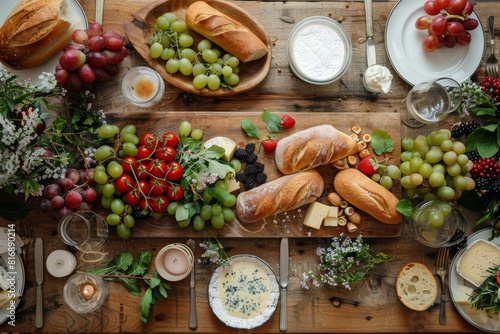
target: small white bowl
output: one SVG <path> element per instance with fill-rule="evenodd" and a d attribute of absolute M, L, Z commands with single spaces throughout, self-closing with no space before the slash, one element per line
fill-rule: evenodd
<path fill-rule="evenodd" d="M 186 245 L 179 243 L 173 243 L 162 248 L 157 255 L 155 261 L 156 269 L 163 278 L 168 281 L 180 281 L 189 275 L 194 265 L 194 255 L 190 248 Z"/>
<path fill-rule="evenodd" d="M 123 94 L 128 101 L 133 104 L 140 107 L 149 107 L 159 102 L 163 97 L 165 90 L 165 84 L 163 78 L 154 70 L 148 67 L 142 66 L 136 67 L 130 69 L 125 76 L 122 82 L 122 90 Z"/>

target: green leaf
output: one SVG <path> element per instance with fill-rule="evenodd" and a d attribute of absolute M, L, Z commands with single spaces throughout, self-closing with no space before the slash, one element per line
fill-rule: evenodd
<path fill-rule="evenodd" d="M 117 270 L 122 270 L 122 271 L 126 272 L 128 268 L 132 263 L 134 259 L 132 253 L 130 252 L 122 252 L 122 253 L 115 257 L 112 263 L 116 266 Z"/>
<path fill-rule="evenodd" d="M 467 151 L 472 151 L 477 150 L 481 157 L 486 158 L 491 157 L 496 154 L 499 150 L 500 146 L 499 147 L 498 131 L 494 130 L 498 127 L 494 125 L 489 125 L 487 126 L 481 127 L 472 132 L 467 138 L 465 144 Z"/>
<path fill-rule="evenodd" d="M 225 149 L 222 147 L 217 145 L 213 145 L 207 150 L 209 153 L 213 153 L 212 154 L 210 157 L 208 154 L 203 156 L 210 158 L 217 159 L 218 159 L 222 157 L 225 153 Z"/>
<path fill-rule="evenodd" d="M 264 110 L 261 115 L 261 119 L 266 123 L 266 126 L 269 132 L 281 132 L 282 130 L 282 122 L 281 118 L 277 115 L 272 113 L 267 110 Z"/>
<path fill-rule="evenodd" d="M 176 221 L 181 221 L 190 218 L 190 214 L 191 208 L 189 207 L 192 207 L 193 203 L 185 203 L 185 204 L 178 206 L 177 210 L 176 208 L 175 217 Z"/>
<path fill-rule="evenodd" d="M 95 267 L 88 270 L 87 269 L 87 273 L 96 275 L 101 276 L 113 273 L 115 271 L 115 267 Z"/>
<path fill-rule="evenodd" d="M 140 302 L 139 306 L 140 310 L 141 319 L 145 324 L 146 322 L 147 324 L 150 313 L 151 305 L 154 304 L 154 300 L 152 290 L 151 288 L 148 288 L 145 293 Z"/>
<path fill-rule="evenodd" d="M 134 278 L 126 278 L 122 277 L 120 278 L 116 278 L 115 280 L 121 283 L 126 287 L 128 291 L 134 295 L 139 296 L 141 295 L 141 292 L 140 281 Z"/>
<path fill-rule="evenodd" d="M 235 173 L 234 168 L 230 165 L 214 160 L 208 160 L 208 171 L 212 174 L 217 174 L 220 180 L 225 178 L 227 174 L 233 174 Z"/>
<path fill-rule="evenodd" d="M 136 262 L 137 262 L 147 270 L 148 266 L 149 267 L 152 257 L 152 255 L 150 251 L 143 250 L 138 256 L 137 255 Z"/>
<path fill-rule="evenodd" d="M 400 199 L 396 205 L 396 210 L 406 217 L 408 217 L 412 215 L 413 211 L 413 206 L 410 200 L 408 199 Z"/>
<path fill-rule="evenodd" d="M 380 129 L 375 129 L 372 133 L 372 141 L 371 139 L 372 148 L 377 155 L 380 155 L 386 152 L 392 152 L 394 149 L 394 142 L 390 135 L 384 130 Z"/>
<path fill-rule="evenodd" d="M 253 124 L 251 120 L 245 119 L 241 121 L 241 126 L 245 132 L 246 132 L 249 137 L 260 139 L 260 133 L 258 128 Z"/>

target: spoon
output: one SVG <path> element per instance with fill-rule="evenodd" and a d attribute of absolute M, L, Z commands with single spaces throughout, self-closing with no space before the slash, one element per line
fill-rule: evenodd
<path fill-rule="evenodd" d="M 193 329 L 197 327 L 197 320 L 196 305 L 195 272 L 195 268 L 194 264 L 192 270 L 191 268 L 190 283 L 190 305 L 189 328 Z M 196 243 L 193 239 L 189 239 L 186 243 L 192 251 L 194 256 L 196 248 Z"/>

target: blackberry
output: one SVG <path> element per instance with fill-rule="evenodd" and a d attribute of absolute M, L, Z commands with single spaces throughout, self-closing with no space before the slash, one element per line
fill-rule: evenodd
<path fill-rule="evenodd" d="M 257 169 L 258 172 L 263 172 L 265 168 L 264 164 L 263 164 L 259 162 L 255 162 L 254 164 Z"/>
<path fill-rule="evenodd" d="M 490 184 L 490 192 L 493 193 L 500 193 L 500 179 L 495 179 L 497 180 L 493 180 Z"/>
<path fill-rule="evenodd" d="M 255 180 L 256 182 L 260 184 L 261 184 L 265 183 L 267 179 L 267 175 L 264 173 L 262 172 L 260 172 L 256 175 Z"/>
<path fill-rule="evenodd" d="M 254 144 L 256 143 L 247 143 L 245 146 L 244 150 L 249 154 L 254 153 L 256 145 Z"/>
<path fill-rule="evenodd" d="M 238 182 L 245 183 L 248 178 L 250 177 L 244 173 L 240 172 L 236 174 L 235 178 Z"/>
<path fill-rule="evenodd" d="M 481 157 L 478 152 L 477 150 L 468 152 L 465 153 L 469 159 L 470 160 L 473 162 L 475 162 L 481 159 Z"/>
<path fill-rule="evenodd" d="M 149 215 L 147 211 L 143 210 L 134 210 L 132 213 L 133 218 L 138 220 L 147 218 Z"/>
<path fill-rule="evenodd" d="M 257 161 L 258 157 L 255 153 L 250 153 L 247 158 L 246 161 L 251 164 L 255 163 Z"/>
<path fill-rule="evenodd" d="M 452 128 L 451 129 L 451 133 L 452 137 L 459 137 L 463 135 L 467 136 L 479 127 L 479 123 L 475 121 L 469 121 L 467 122 L 460 122 L 453 124 Z"/>
<path fill-rule="evenodd" d="M 250 190 L 254 188 L 255 184 L 254 185 L 254 180 L 252 178 L 248 178 L 245 182 L 244 184 L 245 188 L 245 190 Z"/>
<path fill-rule="evenodd" d="M 258 173 L 258 170 L 255 164 L 247 164 L 247 165 L 244 172 L 245 172 L 246 175 L 254 175 Z"/>
<path fill-rule="evenodd" d="M 490 189 L 490 182 L 485 178 L 479 177 L 474 179 L 475 183 L 475 189 L 479 191 L 486 192 L 488 192 Z"/>
<path fill-rule="evenodd" d="M 248 153 L 244 150 L 246 149 L 238 148 L 237 148 L 234 153 L 234 157 L 236 157 L 238 159 L 246 161 L 248 157 Z"/>

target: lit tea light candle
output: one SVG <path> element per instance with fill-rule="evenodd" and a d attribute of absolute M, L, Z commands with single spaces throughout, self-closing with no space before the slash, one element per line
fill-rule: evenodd
<path fill-rule="evenodd" d="M 164 263 L 166 270 L 170 273 L 174 275 L 179 275 L 184 273 L 188 270 L 189 266 L 188 259 L 186 253 L 180 250 L 175 248 L 171 248 L 165 253 L 164 258 Z"/>
<path fill-rule="evenodd" d="M 162 77 L 157 72 L 150 68 L 141 66 L 130 69 L 128 73 L 125 76 L 122 83 L 122 91 L 125 97 L 133 104 L 142 107 L 149 107 L 160 101 L 163 97 L 165 89 L 165 85 Z"/>
<path fill-rule="evenodd" d="M 73 272 L 76 266 L 76 259 L 74 255 L 68 251 L 64 250 L 55 250 L 47 257 L 46 262 L 47 271 L 54 277 L 63 277 L 67 276 Z"/>
<path fill-rule="evenodd" d="M 80 294 L 85 300 L 87 300 L 92 299 L 97 292 L 98 290 L 96 286 L 96 285 L 91 282 L 86 282 L 81 285 Z"/>

